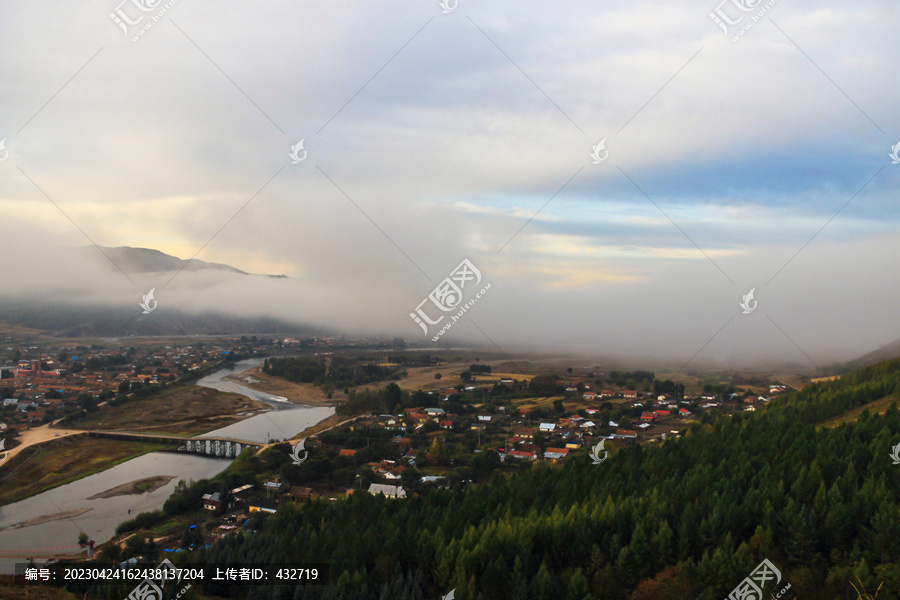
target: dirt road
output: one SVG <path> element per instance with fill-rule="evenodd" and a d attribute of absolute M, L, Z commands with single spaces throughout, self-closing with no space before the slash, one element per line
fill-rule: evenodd
<path fill-rule="evenodd" d="M 31 446 L 45 442 L 56 438 L 85 432 L 76 430 L 59 429 L 52 427 L 56 422 L 25 430 L 20 432 L 19 437 L 20 445 L 8 451 L 8 454 L 5 460 L 0 461 L 0 465 L 11 459 L 23 450 Z"/>

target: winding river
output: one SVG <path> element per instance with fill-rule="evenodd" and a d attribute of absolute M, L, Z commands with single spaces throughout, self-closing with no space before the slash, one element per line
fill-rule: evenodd
<path fill-rule="evenodd" d="M 78 553 L 77 536 L 82 531 L 99 544 L 112 537 L 119 523 L 142 512 L 160 508 L 180 480 L 211 478 L 226 468 L 231 460 L 176 453 L 149 453 L 106 470 L 15 503 L 0 507 L 0 573 L 13 573 L 15 563 L 26 562 L 21 558 L 3 558 L 4 554 L 24 555 L 19 550 L 34 552 Z M 240 394 L 267 404 L 273 408 L 242 421 L 199 436 L 231 437 L 261 442 L 288 438 L 335 413 L 332 407 L 312 407 L 293 404 L 285 398 L 253 390 L 224 379 L 227 375 L 238 374 L 263 363 L 261 358 L 237 362 L 235 369 L 224 369 L 198 380 L 197 385 Z M 173 480 L 153 492 L 88 500 L 94 494 L 139 479 L 158 475 L 175 476 Z M 20 525 L 29 520 L 61 513 L 73 515 L 24 527 Z"/>

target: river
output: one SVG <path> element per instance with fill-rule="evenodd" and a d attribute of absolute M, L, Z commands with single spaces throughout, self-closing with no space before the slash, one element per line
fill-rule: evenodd
<path fill-rule="evenodd" d="M 331 407 L 321 407 L 299 406 L 290 402 L 286 398 L 254 390 L 224 379 L 227 375 L 238 374 L 262 364 L 263 359 L 247 359 L 236 363 L 235 369 L 224 369 L 198 380 L 197 385 L 227 392 L 234 392 L 265 403 L 272 407 L 273 411 L 267 411 L 239 422 L 217 430 L 209 432 L 197 437 L 231 437 L 266 443 L 274 439 L 286 439 L 334 414 L 335 410 Z"/>
<path fill-rule="evenodd" d="M 230 460 L 177 453 L 149 453 L 101 472 L 9 505 L 0 507 L 0 573 L 12 573 L 16 562 L 26 562 L 22 559 L 2 558 L 2 551 L 23 549 L 43 551 L 50 549 L 77 553 L 77 535 L 82 531 L 99 544 L 112 537 L 118 524 L 141 512 L 159 509 L 180 480 L 211 478 L 226 468 Z M 237 363 L 235 369 L 223 369 L 198 381 L 197 385 L 240 394 L 267 404 L 273 409 L 220 429 L 209 432 L 203 436 L 240 438 L 264 443 L 272 439 L 286 439 L 334 414 L 334 408 L 298 406 L 281 397 L 256 391 L 225 380 L 226 376 L 240 373 L 261 364 L 263 359 L 249 359 Z M 137 479 L 157 475 L 175 476 L 173 480 L 154 492 L 101 499 L 87 500 L 89 496 Z M 33 518 L 80 509 L 91 509 L 81 515 L 21 528 L 11 527 Z"/>

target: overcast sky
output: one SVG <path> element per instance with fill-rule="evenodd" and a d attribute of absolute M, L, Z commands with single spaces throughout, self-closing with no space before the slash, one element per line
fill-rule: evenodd
<path fill-rule="evenodd" d="M 900 337 L 896 307 L 900 168 L 888 155 L 900 139 L 900 71 L 895 62 L 900 5 L 881 2 L 776 1 L 737 1 L 487 2 L 349 2 L 141 0 L 19 1 L 0 3 L 0 140 L 0 235 L 2 294 L 136 307 L 143 294 L 155 287 L 159 306 L 277 316 L 356 333 L 427 338 L 409 315 L 464 258 L 473 262 L 490 288 L 443 337 L 454 343 L 479 342 L 511 351 L 527 347 L 601 354 L 658 355 L 676 363 L 745 365 L 761 359 L 784 360 L 809 369 L 856 356 Z M 90 244 L 143 247 L 291 278 L 266 281 L 198 274 L 126 274 L 76 262 L 66 246 Z M 739 303 L 752 288 L 756 309 L 745 315 Z M 302 138 L 304 159 L 295 165 L 288 153 Z M 711 15 L 721 18 L 737 22 L 726 35 Z M 589 154 L 604 139 L 600 165 Z"/>

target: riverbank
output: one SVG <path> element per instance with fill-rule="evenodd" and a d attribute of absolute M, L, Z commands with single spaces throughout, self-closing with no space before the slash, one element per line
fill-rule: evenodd
<path fill-rule="evenodd" d="M 86 499 L 91 500 L 101 498 L 109 498 L 117 496 L 148 493 L 151 493 L 164 486 L 176 477 L 159 475 L 135 480 L 109 489 L 91 496 Z"/>
<path fill-rule="evenodd" d="M 90 438 L 85 435 L 74 435 L 33 446 L 0 467 L 0 506 L 15 502 L 108 469 L 116 465 L 148 453 L 170 448 L 162 444 L 113 440 L 98 438 Z"/>
<path fill-rule="evenodd" d="M 247 418 L 252 412 L 271 409 L 265 403 L 250 399 L 241 395 L 193 385 L 168 389 L 156 395 L 132 399 L 118 406 L 105 408 L 69 425 L 82 429 L 93 429 L 139 431 L 143 433 L 162 433 L 187 436 L 201 434 L 233 424 Z"/>
<path fill-rule="evenodd" d="M 40 525 L 44 523 L 65 519 L 70 519 L 81 515 L 93 509 L 88 508 L 83 508 L 79 509 L 74 509 L 53 514 L 43 515 L 4 527 L 0 527 L 0 531 L 8 529 L 18 529 Z"/>
<path fill-rule="evenodd" d="M 256 366 L 238 374 L 226 375 L 223 379 L 257 391 L 283 397 L 296 404 L 319 407 L 332 407 L 340 403 L 336 398 L 329 399 L 327 394 L 319 387 L 312 384 L 305 384 L 293 383 L 279 377 L 272 377 L 262 372 L 262 366 Z M 344 395 L 339 391 L 335 391 L 333 396 Z"/>

